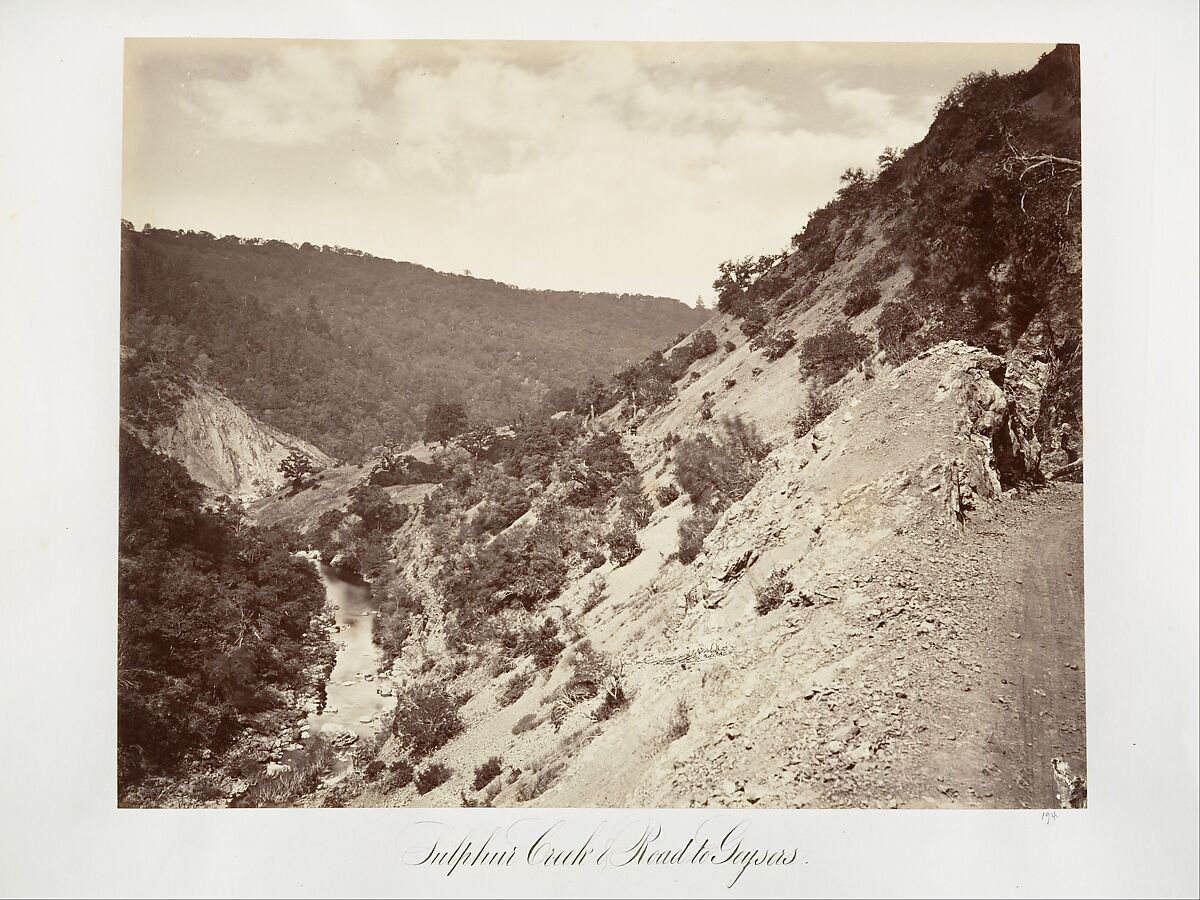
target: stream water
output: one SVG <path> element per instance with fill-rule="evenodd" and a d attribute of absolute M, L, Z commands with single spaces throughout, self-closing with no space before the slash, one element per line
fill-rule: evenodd
<path fill-rule="evenodd" d="M 382 727 L 395 703 L 392 683 L 389 677 L 379 677 L 380 651 L 373 641 L 373 632 L 377 618 L 377 606 L 373 603 L 368 586 L 342 580 L 327 566 L 317 563 L 320 576 L 325 586 L 327 607 L 333 612 L 334 622 L 330 629 L 330 637 L 337 648 L 334 666 L 326 683 L 326 702 L 323 711 L 308 715 L 305 727 L 311 740 L 321 739 L 322 732 L 341 749 L 348 749 L 350 742 L 344 738 L 347 730 L 361 738 L 370 736 Z M 295 762 L 308 753 L 305 749 L 284 755 L 285 762 Z"/>
<path fill-rule="evenodd" d="M 343 726 L 362 736 L 370 735 L 379 727 L 381 715 L 394 705 L 390 680 L 379 678 L 380 650 L 372 641 L 377 611 L 366 586 L 343 581 L 322 565 L 321 575 L 326 587 L 327 603 L 334 612 L 335 621 L 333 639 L 338 646 L 335 664 L 327 683 L 326 706 L 324 712 L 309 717 L 310 730 L 316 735 L 327 723 Z"/>

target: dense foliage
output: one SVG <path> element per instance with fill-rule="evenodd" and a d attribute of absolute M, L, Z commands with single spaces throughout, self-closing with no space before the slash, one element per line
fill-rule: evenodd
<path fill-rule="evenodd" d="M 785 252 L 724 262 L 714 283 L 721 311 L 739 317 L 742 332 L 766 346 L 776 317 L 794 306 L 806 308 L 832 292 L 844 316 L 874 339 L 891 364 L 899 364 L 935 344 L 955 338 L 1002 354 L 1012 349 L 1036 320 L 1040 323 L 1038 352 L 1052 360 L 1055 377 L 1043 400 L 1037 434 L 1048 445 L 1065 423 L 1078 439 L 1081 429 L 1082 352 L 1080 85 L 1078 47 L 1059 46 L 1026 72 L 1003 76 L 995 72 L 967 75 L 942 101 L 926 138 L 906 150 L 884 149 L 875 171 L 847 168 L 835 199 L 812 215 Z M 837 328 L 800 352 L 805 374 L 818 386 L 836 381 L 871 350 L 847 329 Z"/>
<path fill-rule="evenodd" d="M 415 760 L 428 756 L 462 731 L 464 726 L 458 711 L 462 704 L 462 699 L 451 694 L 438 685 L 418 683 L 399 695 L 392 723 L 392 731 L 397 737 L 401 746 Z"/>
<path fill-rule="evenodd" d="M 684 440 L 674 449 L 674 462 L 677 481 L 689 498 L 693 507 L 692 515 L 679 523 L 679 560 L 689 564 L 702 552 L 704 540 L 714 527 L 721 513 L 730 505 L 740 499 L 757 483 L 762 473 L 761 463 L 771 451 L 771 446 L 762 439 L 753 425 L 737 418 L 723 420 L 721 431 L 716 438 L 703 433 Z"/>
<path fill-rule="evenodd" d="M 590 375 L 607 375 L 672 336 L 697 326 L 706 314 L 673 300 L 635 295 L 523 290 L 493 281 L 435 272 L 426 268 L 335 248 L 149 228 L 137 231 L 125 223 L 122 256 L 122 343 L 141 359 L 171 363 L 181 371 L 209 377 L 260 418 L 345 459 L 359 459 L 386 439 L 414 439 L 428 423 L 455 434 L 463 421 L 426 418 L 432 407 L 459 404 L 469 421 L 499 423 L 535 407 L 554 390 L 578 384 Z"/>
<path fill-rule="evenodd" d="M 311 567 L 289 554 L 286 535 L 246 525 L 236 508 L 209 509 L 202 501 L 202 489 L 172 460 L 147 450 L 134 436 L 122 430 L 120 449 L 118 628 L 118 750 L 121 784 L 127 787 L 146 774 L 170 771 L 188 751 L 222 748 L 237 733 L 241 716 L 286 705 L 277 690 L 297 687 L 302 679 L 301 639 L 324 598 L 322 587 Z"/>

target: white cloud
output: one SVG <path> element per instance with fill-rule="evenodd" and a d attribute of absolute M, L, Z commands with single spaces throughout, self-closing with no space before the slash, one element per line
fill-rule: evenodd
<path fill-rule="evenodd" d="M 363 86 L 357 69 L 343 64 L 326 50 L 304 45 L 288 45 L 279 49 L 263 62 L 255 65 L 244 79 L 231 80 L 207 77 L 194 80 L 192 92 L 185 100 L 189 112 L 207 121 L 221 137 L 273 145 L 319 144 L 363 121 L 367 114 L 363 104 Z"/>
<path fill-rule="evenodd" d="M 835 82 L 824 84 L 822 90 L 827 101 L 833 106 L 847 113 L 856 124 L 879 127 L 892 115 L 895 101 L 895 97 L 882 91 L 869 87 L 847 87 Z"/>
<path fill-rule="evenodd" d="M 886 143 L 903 147 L 919 138 L 929 122 L 883 91 L 831 81 L 812 87 L 845 116 L 838 132 L 808 123 L 788 100 L 751 88 L 724 69 L 662 65 L 631 45 L 581 45 L 530 62 L 513 55 L 449 53 L 437 58 L 407 58 L 393 45 L 286 45 L 236 78 L 199 80 L 192 87 L 189 111 L 224 138 L 267 147 L 307 147 L 327 181 L 346 187 L 326 200 L 344 213 L 323 216 L 359 233 L 311 235 L 313 241 L 339 243 L 455 271 L 463 269 L 527 286 L 655 292 L 693 300 L 699 292 L 707 295 L 721 259 L 780 248 L 837 187 L 837 174 L 848 165 L 870 165 Z"/>

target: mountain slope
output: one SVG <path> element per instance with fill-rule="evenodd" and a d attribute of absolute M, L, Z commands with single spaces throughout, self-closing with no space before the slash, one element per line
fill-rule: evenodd
<path fill-rule="evenodd" d="M 321 469 L 332 465 L 333 460 L 313 445 L 259 421 L 215 388 L 195 381 L 190 381 L 191 392 L 182 399 L 176 421 L 155 431 L 154 445 L 181 463 L 193 479 L 215 493 L 241 498 L 257 497 L 277 489 L 286 481 L 279 469 L 280 462 L 295 450 L 307 456 Z"/>
<path fill-rule="evenodd" d="M 121 402 L 123 426 L 133 431 L 141 442 L 179 462 L 190 478 L 210 493 L 247 501 L 274 492 L 286 482 L 278 464 L 295 450 L 309 458 L 317 470 L 331 467 L 335 461 L 311 444 L 260 421 L 218 389 L 160 363 L 151 363 L 125 348 L 122 354 Z"/>
<path fill-rule="evenodd" d="M 356 460 L 379 443 L 417 438 L 432 403 L 462 401 L 472 421 L 497 423 L 536 408 L 553 390 L 607 373 L 694 328 L 708 315 L 674 300 L 643 296 L 524 290 L 492 281 L 435 272 L 420 266 L 367 256 L 353 251 L 149 228 L 137 233 L 127 222 L 123 230 L 122 342 L 139 352 L 150 352 L 214 382 L 263 421 L 300 436 L 336 456 Z"/>
<path fill-rule="evenodd" d="M 689 337 L 588 387 L 552 416 L 451 440 L 424 461 L 382 458 L 342 495 L 302 514 L 264 499 L 256 515 L 300 518 L 314 547 L 358 561 L 371 584 L 382 667 L 368 674 L 398 699 L 378 734 L 355 752 L 355 771 L 295 802 L 329 805 L 755 806 L 1050 806 L 1056 804 L 1052 758 L 1085 771 L 1082 653 L 1082 490 L 1054 476 L 1082 479 L 1080 234 L 1077 219 L 1078 56 L 1067 46 L 1025 74 L 967 78 L 945 102 L 927 137 L 872 175 L 849 173 L 846 186 L 785 253 L 722 266 L 720 312 Z M 1077 162 L 1024 172 L 1042 153 Z M 383 496 L 384 486 L 412 485 L 413 496 Z"/>

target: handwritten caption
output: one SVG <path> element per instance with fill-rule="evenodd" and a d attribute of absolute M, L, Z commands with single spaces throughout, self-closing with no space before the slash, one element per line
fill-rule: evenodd
<path fill-rule="evenodd" d="M 800 858 L 799 848 L 761 845 L 751 835 L 750 822 L 721 816 L 707 821 L 692 831 L 668 836 L 654 819 L 639 818 L 593 827 L 569 826 L 565 819 L 551 820 L 525 819 L 492 828 L 456 829 L 441 821 L 419 821 L 405 829 L 402 861 L 405 865 L 443 870 L 446 876 L 481 870 L 523 866 L 537 869 L 598 867 L 612 869 L 682 866 L 709 866 L 723 871 L 730 889 L 750 870 L 794 865 Z"/>

